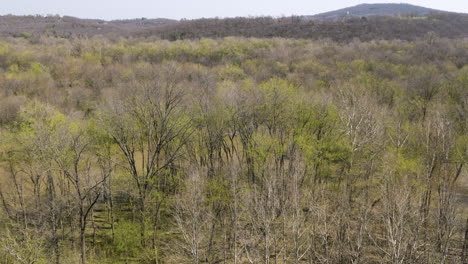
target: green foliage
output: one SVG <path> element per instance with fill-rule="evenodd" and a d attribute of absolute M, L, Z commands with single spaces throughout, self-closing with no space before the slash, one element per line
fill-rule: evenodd
<path fill-rule="evenodd" d="M 2 56 L 8 54 L 9 51 L 11 46 L 9 43 L 5 42 L 0 42 L 0 56 Z"/>
<path fill-rule="evenodd" d="M 302 104 L 297 107 L 297 116 L 295 133 L 294 138 L 295 142 L 302 151 L 306 159 L 307 164 L 311 167 L 317 167 L 321 166 L 322 171 L 315 177 L 326 178 L 331 176 L 331 169 L 334 164 L 339 164 L 346 165 L 350 157 L 351 151 L 350 143 L 343 135 L 340 129 L 340 122 L 336 108 L 330 105 L 312 105 Z"/>
<path fill-rule="evenodd" d="M 268 128 L 273 131 L 290 127 L 288 123 L 291 119 L 291 115 L 293 108 L 293 103 L 295 99 L 296 91 L 294 86 L 283 79 L 274 78 L 260 84 L 259 88 L 262 98 L 261 104 L 257 105 L 258 109 L 257 110 Z"/>
<path fill-rule="evenodd" d="M 18 230 L 13 233 L 9 230 L 3 232 L 3 234 L 0 239 L 0 255 L 4 256 L 2 259 L 8 263 L 29 264 L 34 263 L 39 264 L 43 264 L 48 263 L 44 249 L 45 245 L 44 240 L 39 237 L 33 237 L 33 232 L 29 232 L 26 230 Z"/>
<path fill-rule="evenodd" d="M 115 249 L 119 254 L 123 256 L 130 257 L 136 256 L 139 252 L 140 246 L 140 238 L 136 235 L 134 235 L 138 233 L 138 224 L 132 222 L 127 220 L 121 220 L 115 224 L 115 235 L 113 243 Z"/>
<path fill-rule="evenodd" d="M 214 177 L 208 180 L 205 192 L 206 192 L 206 203 L 209 205 L 213 205 L 216 207 L 224 208 L 228 208 L 232 203 L 232 195 L 229 182 L 223 177 Z"/>
<path fill-rule="evenodd" d="M 268 160 L 270 160 L 283 154 L 285 150 L 285 148 L 278 138 L 274 137 L 269 134 L 261 133 L 255 133 L 252 140 L 253 148 L 249 151 L 252 151 L 251 155 L 254 157 L 255 163 L 257 170 L 261 172 L 264 170 Z"/>
<path fill-rule="evenodd" d="M 81 57 L 84 61 L 85 62 L 89 63 L 93 63 L 97 64 L 101 62 L 101 55 L 99 53 L 95 52 L 86 52 L 88 51 L 81 53 Z"/>
<path fill-rule="evenodd" d="M 455 143 L 455 147 L 453 151 L 453 160 L 459 163 L 464 164 L 468 163 L 468 135 L 464 134 L 466 135 L 459 135 L 456 139 Z"/>
<path fill-rule="evenodd" d="M 23 110 L 20 115 L 21 121 L 20 125 L 21 131 L 30 132 L 37 129 L 44 129 L 48 131 L 57 131 L 63 123 L 67 120 L 67 116 L 61 113 L 52 107 L 41 103 L 36 101 L 32 101 Z"/>
<path fill-rule="evenodd" d="M 218 78 L 222 81 L 226 80 L 235 81 L 241 80 L 245 78 L 245 74 L 242 68 L 241 68 L 236 65 L 232 65 L 230 66 L 229 66 L 221 68 L 218 74 L 219 77 Z"/>

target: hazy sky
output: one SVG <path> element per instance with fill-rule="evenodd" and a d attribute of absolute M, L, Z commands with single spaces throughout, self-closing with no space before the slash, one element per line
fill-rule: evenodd
<path fill-rule="evenodd" d="M 130 18 L 156 18 L 160 17 L 178 19 L 185 18 L 189 19 L 193 18 L 210 17 L 257 16 L 267 15 L 271 16 L 294 15 L 310 15 L 364 3 L 388 3 L 392 0 L 371 0 L 367 1 L 353 0 L 239 0 L 132 0 L 8 0 L 0 0 L 0 14 L 28 15 L 33 14 L 39 14 L 43 15 L 50 14 L 68 15 L 83 18 L 119 19 Z M 404 3 L 451 11 L 468 13 L 468 0 L 409 0 Z"/>

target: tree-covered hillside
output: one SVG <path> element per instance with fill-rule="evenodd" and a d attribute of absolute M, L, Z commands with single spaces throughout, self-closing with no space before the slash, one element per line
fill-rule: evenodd
<path fill-rule="evenodd" d="M 115 40 L 138 38 L 145 38 L 149 40 L 157 40 L 164 39 L 172 41 L 176 40 L 210 38 L 237 37 L 310 39 L 314 40 L 329 39 L 334 41 L 347 43 L 356 40 L 364 41 L 379 40 L 402 40 L 413 41 L 424 37 L 428 34 L 435 34 L 440 37 L 456 39 L 468 37 L 468 15 L 446 12 L 432 12 L 422 16 L 409 14 L 397 16 L 384 10 L 381 15 L 351 15 L 338 19 L 330 19 L 321 15 L 316 16 L 270 17 L 205 18 L 191 20 L 147 19 L 122 20 L 108 21 L 55 16 L 0 16 L 0 38 L 19 37 L 28 39 L 33 42 L 44 36 L 69 39 L 98 37 Z M 334 11 L 339 13 L 343 11 Z"/>
<path fill-rule="evenodd" d="M 389 3 L 385 4 L 362 4 L 354 6 L 332 11 L 319 14 L 310 17 L 315 19 L 328 20 L 334 20 L 345 19 L 353 17 L 383 16 L 394 16 L 417 17 L 426 17 L 433 13 L 440 13 L 444 11 L 427 8 L 408 4 L 400 3 L 401 4 L 393 3 Z"/>

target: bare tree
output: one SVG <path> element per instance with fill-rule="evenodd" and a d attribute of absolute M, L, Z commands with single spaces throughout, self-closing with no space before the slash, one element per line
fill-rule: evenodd
<path fill-rule="evenodd" d="M 103 191 L 102 187 L 109 174 L 94 173 L 92 169 L 93 163 L 90 154 L 92 141 L 91 137 L 87 134 L 86 127 L 77 129 L 72 126 L 85 124 L 75 124 L 71 123 L 69 127 L 63 128 L 57 136 L 62 140 L 61 148 L 57 149 L 60 153 L 57 157 L 56 161 L 58 166 L 72 187 L 73 191 L 74 201 L 76 204 L 78 212 L 81 263 L 86 264 L 86 241 L 85 237 L 88 217 L 101 196 Z"/>
<path fill-rule="evenodd" d="M 211 217 L 208 209 L 206 206 L 204 191 L 205 187 L 205 183 L 203 178 L 199 172 L 192 172 L 188 177 L 186 181 L 184 191 L 179 194 L 176 200 L 174 215 L 177 224 L 177 228 L 181 235 L 182 239 L 180 246 L 180 248 L 190 256 L 194 264 L 205 262 L 206 258 L 206 245 L 208 238 L 208 230 L 209 222 Z"/>
<path fill-rule="evenodd" d="M 108 133 L 113 137 L 127 163 L 126 168 L 134 180 L 138 193 L 138 200 L 139 216 L 141 227 L 140 233 L 142 245 L 146 243 L 146 219 L 148 210 L 147 203 L 149 194 L 153 191 L 166 191 L 170 186 L 174 163 L 181 153 L 190 132 L 190 119 L 184 114 L 183 107 L 184 91 L 177 86 L 176 75 L 177 70 L 171 64 L 161 71 L 167 74 L 154 77 L 153 81 L 136 84 L 133 90 L 133 94 L 122 100 L 115 100 L 110 102 L 104 117 Z"/>

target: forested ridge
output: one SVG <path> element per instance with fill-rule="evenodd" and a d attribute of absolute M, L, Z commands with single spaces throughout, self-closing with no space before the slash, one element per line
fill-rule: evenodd
<path fill-rule="evenodd" d="M 22 37 L 36 42 L 43 36 L 56 37 L 69 39 L 78 38 L 86 38 L 100 36 L 117 41 L 123 38 L 146 38 L 147 40 L 158 39 L 175 40 L 232 37 L 276 38 L 274 37 L 301 39 L 311 39 L 315 40 L 328 39 L 339 42 L 347 43 L 357 40 L 363 41 L 380 40 L 403 40 L 412 41 L 424 38 L 427 33 L 434 33 L 439 37 L 456 39 L 468 37 L 468 14 L 447 12 L 400 4 L 388 5 L 363 5 L 314 16 L 260 17 L 210 18 L 173 20 L 167 19 L 140 19 L 107 21 L 94 19 L 82 19 L 73 17 L 53 15 L 45 16 L 0 16 L 0 37 Z M 414 13 L 398 13 L 407 10 L 420 10 Z M 342 15 L 347 9 L 352 13 L 348 15 Z M 371 10 L 363 12 L 366 6 Z"/>
<path fill-rule="evenodd" d="M 361 4 L 345 8 L 318 14 L 311 16 L 312 18 L 324 20 L 340 20 L 351 17 L 383 16 L 408 17 L 426 17 L 432 14 L 437 13 L 449 13 L 445 11 L 422 7 L 409 4 L 401 3 L 375 3 L 373 4 Z"/>
<path fill-rule="evenodd" d="M 395 40 L 349 41 L 230 37 L 173 41 L 142 38 L 110 39 L 104 37 L 62 38 L 44 35 L 3 37 L 0 45 L 0 263 L 378 263 L 466 263 L 468 259 L 467 221 L 468 101 L 468 42 L 461 38 L 449 39 L 430 32 L 413 41 Z"/>
<path fill-rule="evenodd" d="M 361 41 L 384 40 L 404 40 L 411 41 L 424 38 L 426 34 L 432 33 L 445 38 L 464 38 L 468 36 L 468 15 L 462 14 L 440 12 L 418 17 L 412 16 L 395 17 L 391 16 L 352 16 L 330 21 L 301 16 L 277 18 L 265 17 L 243 18 L 229 18 L 221 19 L 213 18 L 182 21 L 145 29 L 135 35 L 146 37 L 158 37 L 163 39 L 174 40 L 227 37 L 231 36 L 272 38 L 276 37 L 302 39 L 311 39 L 315 40 L 328 39 L 339 42 L 348 43 L 356 39 Z"/>

